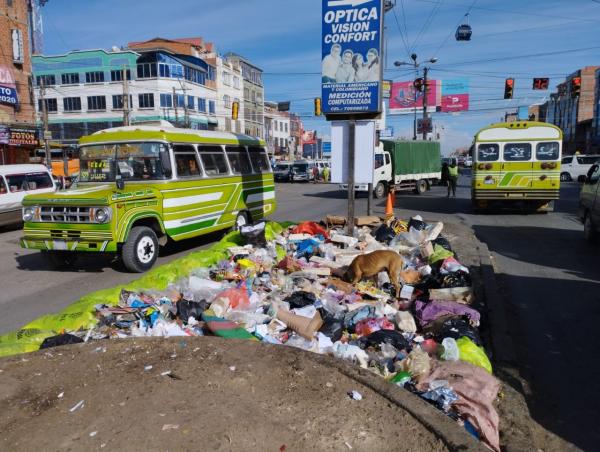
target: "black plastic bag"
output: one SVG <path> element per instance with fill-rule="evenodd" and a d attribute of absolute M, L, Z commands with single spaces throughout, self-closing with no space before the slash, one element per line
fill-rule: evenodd
<path fill-rule="evenodd" d="M 338 320 L 330 315 L 325 318 L 322 326 L 319 331 L 320 332 L 331 339 L 333 343 L 340 340 L 343 334 L 344 328 L 343 320 Z"/>
<path fill-rule="evenodd" d="M 309 305 L 313 305 L 317 300 L 317 299 L 314 293 L 303 291 L 298 291 L 293 293 L 284 299 L 284 301 L 289 303 L 291 309 L 302 308 Z"/>
<path fill-rule="evenodd" d="M 372 234 L 378 242 L 383 243 L 389 244 L 396 234 L 392 228 L 384 224 L 382 224 L 374 230 L 373 229 Z"/>
<path fill-rule="evenodd" d="M 59 335 L 49 337 L 44 340 L 40 346 L 40 350 L 54 347 L 66 345 L 79 343 L 83 343 L 85 341 L 77 336 L 68 333 Z"/>
<path fill-rule="evenodd" d="M 254 225 L 243 226 L 240 228 L 240 232 L 241 236 L 244 240 L 245 244 L 249 244 L 255 247 L 262 248 L 267 247 L 267 242 L 265 236 L 265 230 L 266 222 L 261 222 Z"/>
<path fill-rule="evenodd" d="M 407 226 L 409 231 L 411 227 L 417 230 L 417 231 L 421 231 L 425 229 L 427 225 L 424 221 L 413 218 L 410 218 L 410 219 Z"/>
<path fill-rule="evenodd" d="M 189 317 L 193 317 L 197 320 L 201 320 L 202 313 L 208 308 L 208 304 L 204 299 L 199 302 L 187 300 L 182 299 L 177 302 L 177 315 L 183 322 L 187 324 Z"/>
<path fill-rule="evenodd" d="M 467 287 L 471 287 L 471 279 L 469 274 L 461 270 L 443 276 L 441 287 L 444 288 Z"/>
<path fill-rule="evenodd" d="M 467 337 L 480 347 L 482 343 L 478 330 L 469 323 L 468 319 L 462 316 L 443 316 L 432 322 L 424 328 L 424 331 L 433 337 L 438 343 L 442 342 L 444 338 L 448 337 L 458 339 L 461 337 Z"/>
<path fill-rule="evenodd" d="M 378 346 L 383 343 L 389 344 L 400 350 L 404 350 L 410 347 L 409 341 L 399 332 L 395 330 L 391 330 L 381 329 L 359 339 L 359 345 L 362 349 L 372 346 Z"/>
<path fill-rule="evenodd" d="M 435 239 L 432 241 L 432 245 L 438 245 L 449 251 L 453 251 L 449 241 L 444 237 L 440 235 Z"/>

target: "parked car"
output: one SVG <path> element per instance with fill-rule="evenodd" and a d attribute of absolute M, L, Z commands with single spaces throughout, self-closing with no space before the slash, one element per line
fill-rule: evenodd
<path fill-rule="evenodd" d="M 600 161 L 596 161 L 590 168 L 586 176 L 580 193 L 579 210 L 579 216 L 584 224 L 584 234 L 586 239 L 592 242 L 596 241 L 600 233 Z"/>
<path fill-rule="evenodd" d="M 303 161 L 297 161 L 292 166 L 292 177 L 291 175 L 293 181 L 304 181 L 308 182 L 313 179 L 312 170 L 312 166 L 309 162 Z"/>
<path fill-rule="evenodd" d="M 56 185 L 49 171 L 44 165 L 38 164 L 20 164 L 16 165 L 0 165 L 0 226 L 22 223 L 22 202 L 24 197 L 30 194 L 47 193 L 56 191 Z"/>
<path fill-rule="evenodd" d="M 273 168 L 274 178 L 275 181 L 290 181 L 290 170 L 292 166 L 291 162 L 282 161 L 275 164 Z"/>
<path fill-rule="evenodd" d="M 600 155 L 585 155 L 580 155 L 563 156 L 561 163 L 561 170 L 560 181 L 576 181 L 583 182 L 591 166 L 600 159 Z"/>

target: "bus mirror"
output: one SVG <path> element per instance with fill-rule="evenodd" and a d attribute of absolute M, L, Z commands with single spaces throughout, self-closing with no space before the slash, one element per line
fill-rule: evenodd
<path fill-rule="evenodd" d="M 168 151 L 161 151 L 160 154 L 160 160 L 164 175 L 168 178 L 171 178 L 172 174 L 172 171 L 170 155 Z"/>
<path fill-rule="evenodd" d="M 115 178 L 116 186 L 118 190 L 123 190 L 125 186 L 125 183 L 121 175 L 119 174 L 117 174 Z"/>

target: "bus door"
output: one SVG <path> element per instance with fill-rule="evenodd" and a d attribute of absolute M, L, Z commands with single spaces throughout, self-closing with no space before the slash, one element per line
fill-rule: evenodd
<path fill-rule="evenodd" d="M 474 166 L 473 187 L 475 191 L 497 190 L 501 175 L 502 163 L 500 160 L 500 145 L 497 143 L 478 143 L 476 150 L 476 163 Z"/>
<path fill-rule="evenodd" d="M 512 196 L 517 197 L 525 197 L 526 190 L 531 189 L 531 184 L 533 176 L 532 157 L 532 144 L 524 142 L 511 142 L 504 143 L 502 155 L 503 164 L 502 165 L 502 175 L 499 184 L 499 189 L 506 191 L 509 198 Z"/>
<path fill-rule="evenodd" d="M 532 189 L 543 190 L 558 190 L 560 186 L 560 143 L 556 141 L 548 141 L 544 142 L 537 142 L 533 151 L 535 155 L 534 161 L 532 163 L 532 181 L 531 185 Z"/>

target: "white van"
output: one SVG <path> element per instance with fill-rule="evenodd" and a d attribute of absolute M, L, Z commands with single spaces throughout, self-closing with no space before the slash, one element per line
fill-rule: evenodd
<path fill-rule="evenodd" d="M 561 170 L 560 181 L 583 181 L 589 170 L 593 164 L 600 160 L 600 155 L 587 155 L 582 154 L 578 155 L 564 156 L 561 162 Z"/>
<path fill-rule="evenodd" d="M 44 165 L 38 164 L 19 164 L 17 165 L 0 165 L 0 227 L 7 225 L 20 223 L 22 220 L 22 200 L 26 195 L 40 193 L 47 193 L 56 191 L 56 186 L 49 171 Z"/>

